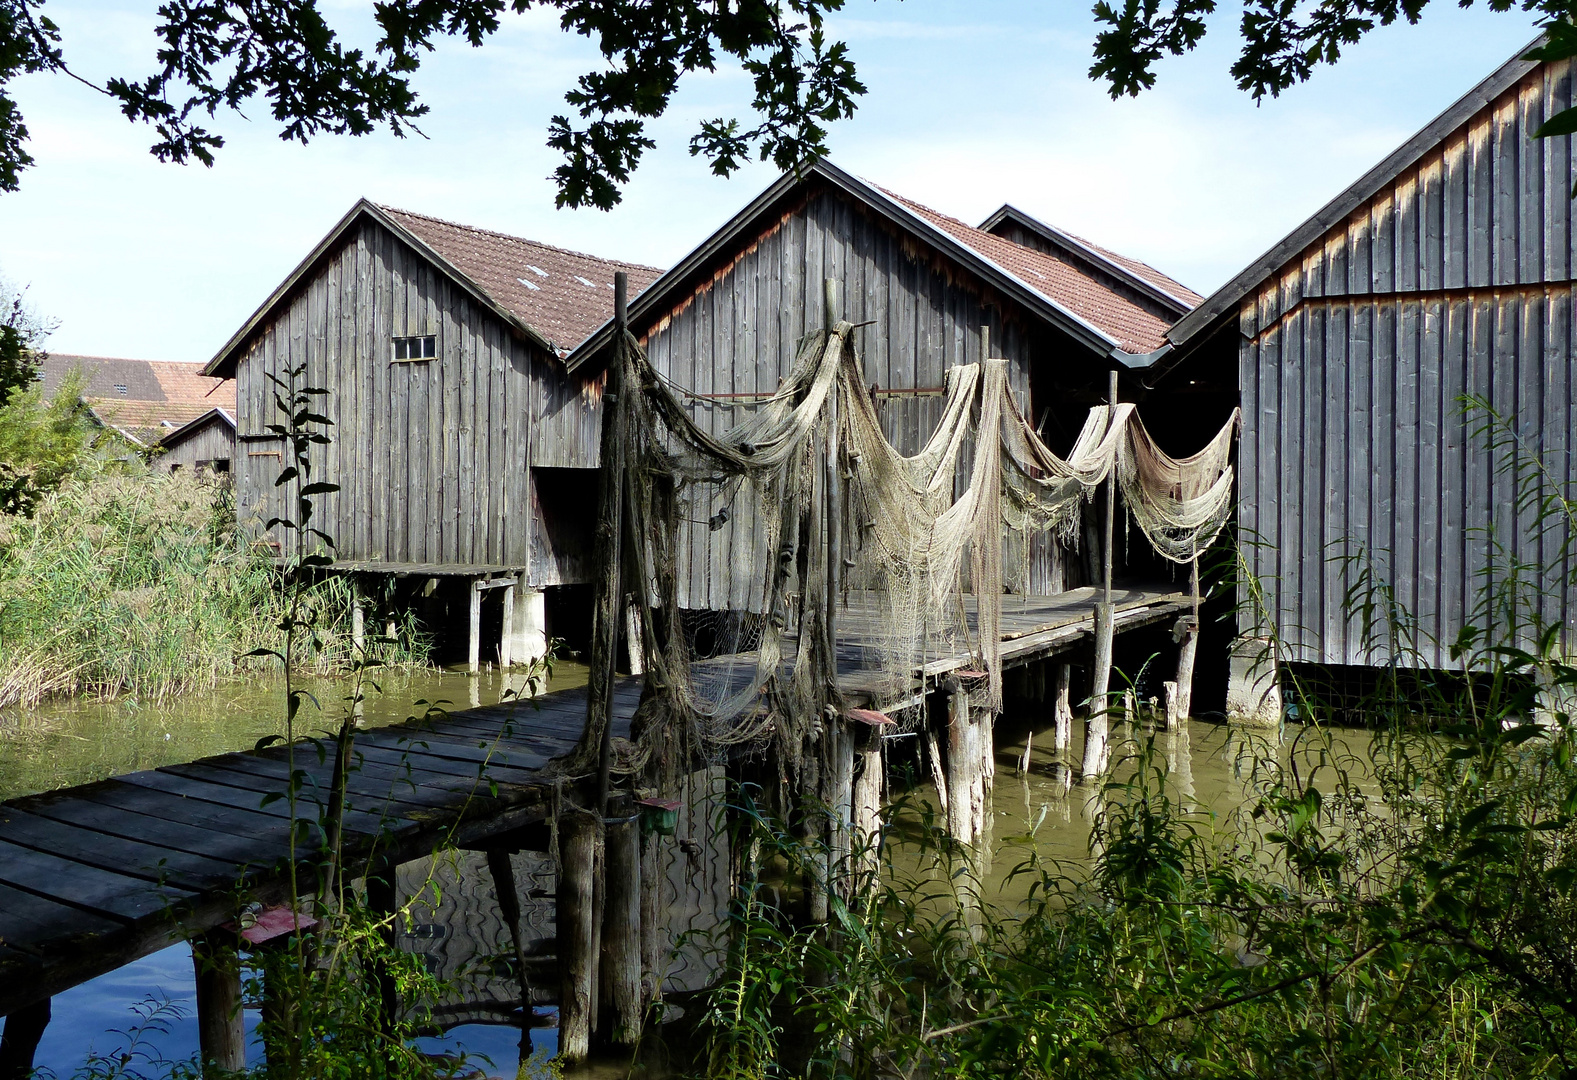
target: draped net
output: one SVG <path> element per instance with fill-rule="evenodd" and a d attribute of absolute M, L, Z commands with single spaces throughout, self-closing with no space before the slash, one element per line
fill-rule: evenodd
<path fill-rule="evenodd" d="M 928 664 L 963 655 L 984 677 L 978 701 L 1000 709 L 1002 686 L 1000 643 L 1004 539 L 1045 533 L 1066 544 L 1075 542 L 1083 504 L 1112 476 L 1144 537 L 1167 559 L 1187 563 L 1213 541 L 1231 513 L 1233 418 L 1198 455 L 1174 460 L 1160 451 L 1129 404 L 1092 409 L 1068 457 L 1058 457 L 1041 441 L 1013 399 L 1003 359 L 948 370 L 941 422 L 919 453 L 905 457 L 886 440 L 846 322 L 803 338 L 790 372 L 747 420 L 722 433 L 708 432 L 692 418 L 683 397 L 649 362 L 633 336 L 620 341 L 616 357 L 626 389 L 607 407 L 624 409 L 628 428 L 625 590 L 638 616 L 647 689 L 637 716 L 635 759 L 682 750 L 713 759 L 732 747 L 772 748 L 786 774 L 815 762 L 828 719 L 844 711 L 843 685 L 855 687 L 876 703 L 904 705 L 923 701 Z M 842 553 L 829 566 L 834 538 Z"/>

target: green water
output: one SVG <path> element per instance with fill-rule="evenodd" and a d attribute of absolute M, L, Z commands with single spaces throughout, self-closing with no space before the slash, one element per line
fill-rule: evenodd
<path fill-rule="evenodd" d="M 47 703 L 35 709 L 0 711 L 0 800 L 99 780 L 116 775 L 253 747 L 260 738 L 285 732 L 283 683 L 277 678 L 251 678 L 161 701 L 121 698 L 109 701 L 75 700 Z M 424 701 L 452 710 L 490 705 L 527 690 L 525 676 L 489 671 L 474 675 L 452 671 L 382 672 L 365 688 L 361 722 L 368 727 L 396 723 L 425 711 Z M 302 683 L 318 704 L 307 703 L 298 717 L 297 734 L 320 734 L 336 726 L 351 706 L 352 681 L 319 679 Z M 549 691 L 586 683 L 585 665 L 556 661 Z"/>

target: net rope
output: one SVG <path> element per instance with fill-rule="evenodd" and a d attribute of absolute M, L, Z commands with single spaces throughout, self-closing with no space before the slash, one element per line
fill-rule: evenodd
<path fill-rule="evenodd" d="M 872 699 L 905 705 L 924 692 L 928 671 L 955 666 L 961 654 L 985 677 L 974 695 L 984 707 L 1001 709 L 1001 625 L 1005 540 L 1046 533 L 1065 545 L 1076 544 L 1082 507 L 1111 476 L 1142 534 L 1165 559 L 1187 563 L 1212 543 L 1231 514 L 1236 413 L 1204 449 L 1191 457 L 1172 459 L 1157 446 L 1130 403 L 1092 408 L 1067 458 L 1053 453 L 1030 426 L 1010 389 L 1005 359 L 957 366 L 947 371 L 941 421 L 919 452 L 904 456 L 886 439 L 846 321 L 802 339 L 789 373 L 748 419 L 719 434 L 693 420 L 680 391 L 651 365 L 639 343 L 628 334 L 615 348 L 625 388 L 611 407 L 628 409 L 625 587 L 637 613 L 647 684 L 622 771 L 678 750 L 713 762 L 732 747 L 772 748 L 786 775 L 818 767 L 826 722 L 845 710 L 839 672 Z M 828 448 L 834 446 L 839 492 L 829 499 Z M 833 529 L 841 539 L 841 565 L 827 566 Z M 831 633 L 828 614 L 848 632 Z"/>

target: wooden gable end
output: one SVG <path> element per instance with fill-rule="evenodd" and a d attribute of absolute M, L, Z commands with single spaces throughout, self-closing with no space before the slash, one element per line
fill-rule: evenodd
<path fill-rule="evenodd" d="M 1536 66 L 1469 116 L 1364 202 L 1268 276 L 1238 304 L 1240 386 L 1246 426 L 1241 446 L 1241 529 L 1250 561 L 1265 586 L 1271 615 L 1292 660 L 1345 664 L 1382 664 L 1342 605 L 1350 579 L 1335 554 L 1364 552 L 1435 645 L 1422 642 L 1427 663 L 1453 668 L 1448 645 L 1473 614 L 1491 567 L 1504 561 L 1494 548 L 1551 571 L 1537 598 L 1541 617 L 1571 627 L 1577 612 L 1567 565 L 1530 510 L 1519 506 L 1506 457 L 1483 437 L 1484 412 L 1464 412 L 1463 397 L 1484 397 L 1569 494 L 1577 480 L 1574 458 L 1573 265 L 1573 154 L 1571 138 L 1533 139 L 1542 120 L 1572 103 L 1572 63 Z"/>
<path fill-rule="evenodd" d="M 534 466 L 595 468 L 601 400 L 597 383 L 567 378 L 559 361 L 515 332 L 444 271 L 379 222 L 367 216 L 346 231 L 341 244 L 325 252 L 295 291 L 259 327 L 236 367 L 239 433 L 238 516 L 256 529 L 285 510 L 273 482 L 282 466 L 283 444 L 265 431 L 276 419 L 274 379 L 304 364 L 300 385 L 326 389 L 321 411 L 333 421 L 328 446 L 315 448 L 312 479 L 337 483 L 341 490 L 319 497 L 313 524 L 335 538 L 337 559 L 356 562 L 433 563 L 543 569 L 531 471 Z M 434 338 L 431 357 L 396 358 L 396 338 Z"/>

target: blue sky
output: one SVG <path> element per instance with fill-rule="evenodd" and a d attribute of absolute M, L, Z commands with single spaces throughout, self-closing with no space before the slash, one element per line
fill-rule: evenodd
<path fill-rule="evenodd" d="M 57 76 L 30 76 L 14 83 L 38 161 L 16 194 L 0 195 L 0 276 L 27 287 L 36 309 L 60 325 L 47 344 L 57 352 L 206 361 L 358 197 L 603 255 L 666 266 L 685 254 L 774 177 L 758 165 L 725 182 L 685 149 L 699 119 L 734 112 L 748 101 L 749 83 L 737 69 L 692 79 L 655 131 L 658 141 L 614 212 L 554 210 L 545 127 L 574 78 L 597 59 L 588 42 L 561 33 L 550 11 L 516 17 L 482 50 L 445 43 L 416 78 L 432 113 L 422 124 L 428 138 L 324 138 L 307 147 L 279 142 L 262 106 L 215 124 L 228 141 L 214 169 L 160 165 L 146 153 L 151 137 L 91 90 Z M 1078 234 L 1151 263 L 1203 293 L 1215 288 L 1515 52 L 1534 35 L 1527 17 L 1432 4 L 1421 26 L 1382 29 L 1304 86 L 1258 108 L 1229 81 L 1238 8 L 1227 3 L 1203 49 L 1162 65 L 1158 86 L 1138 99 L 1113 102 L 1086 77 L 1095 28 L 1087 4 L 946 0 L 852 0 L 831 26 L 850 46 L 869 90 L 856 117 L 832 131 L 833 160 L 859 175 L 973 223 L 1006 201 Z M 46 10 L 62 25 L 67 61 L 89 78 L 145 73 L 152 65 L 155 0 L 51 0 Z M 324 0 L 324 8 L 352 39 L 366 40 L 368 4 Z"/>

